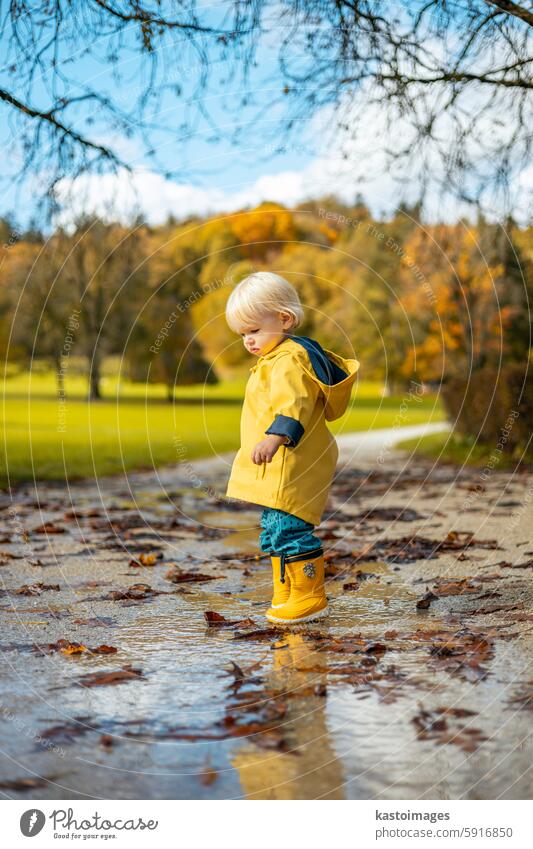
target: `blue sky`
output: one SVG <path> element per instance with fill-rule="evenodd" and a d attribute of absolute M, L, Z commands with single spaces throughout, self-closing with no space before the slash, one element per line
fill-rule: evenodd
<path fill-rule="evenodd" d="M 231 195 L 250 186 L 261 177 L 301 169 L 312 161 L 313 155 L 307 146 L 276 153 L 274 138 L 266 145 L 264 135 L 279 123 L 280 113 L 268 107 L 280 93 L 281 79 L 265 80 L 274 75 L 276 64 L 274 53 L 266 46 L 258 52 L 259 68 L 254 77 L 253 88 L 254 105 L 231 114 L 233 106 L 244 93 L 239 75 L 229 84 L 225 81 L 227 67 L 214 49 L 209 54 L 211 79 L 209 87 L 204 93 L 203 104 L 222 131 L 218 139 L 207 121 L 198 115 L 192 136 L 185 139 L 179 129 L 185 118 L 190 118 L 199 111 L 188 103 L 198 76 L 200 66 L 198 58 L 188 50 L 182 39 L 173 35 L 159 52 L 158 61 L 168 62 L 173 75 L 172 51 L 178 51 L 181 57 L 181 74 L 175 78 L 183 87 L 182 98 L 166 93 L 158 107 L 157 122 L 165 128 L 149 132 L 149 142 L 157 152 L 162 169 L 177 169 L 181 173 L 170 183 L 188 187 L 185 195 L 194 208 L 192 188 L 198 187 L 198 202 L 202 205 L 205 193 Z M 124 53 L 125 61 L 121 67 L 122 83 L 119 88 L 111 78 L 111 67 L 104 57 L 109 40 L 103 39 L 101 43 L 92 46 L 94 56 L 63 55 L 63 70 L 78 81 L 95 87 L 109 95 L 120 108 L 130 108 L 140 86 L 141 78 L 138 52 Z M 34 213 L 37 178 L 28 179 L 21 187 L 9 186 L 7 179 L 17 171 L 18 134 L 13 114 L 7 106 L 1 106 L 0 142 L 7 153 L 2 174 L 1 215 L 14 210 L 19 223 L 26 225 Z M 134 123 L 132 137 L 128 138 L 91 113 L 90 107 L 80 106 L 75 113 L 74 127 L 82 129 L 92 140 L 104 140 L 133 167 L 146 175 L 146 169 L 152 170 L 149 160 L 143 154 L 143 144 Z M 50 99 L 41 78 L 37 76 L 31 90 L 30 103 L 37 108 L 50 108 Z M 243 126 L 242 141 L 237 145 L 232 144 L 230 137 L 237 121 Z M 29 100 L 26 92 L 9 81 L 10 90 L 22 100 Z M 260 124 L 255 124 L 254 119 L 258 111 L 266 107 L 268 111 Z M 5 65 L 2 69 L 2 84 L 8 85 Z M 98 183 L 96 179 L 92 184 L 95 193 Z M 139 178 L 139 187 L 146 182 Z M 87 127 L 86 120 L 95 122 Z"/>
<path fill-rule="evenodd" d="M 91 210 L 127 221 L 137 207 L 153 225 L 164 221 L 170 213 L 180 218 L 192 213 L 223 213 L 271 199 L 290 205 L 333 191 L 349 202 L 360 191 L 376 216 L 392 214 L 402 200 L 416 201 L 418 189 L 417 173 L 407 174 L 407 187 L 402 190 L 386 170 L 382 147 L 389 143 L 378 107 L 366 108 L 364 98 L 349 104 L 354 125 L 361 122 L 369 129 L 366 149 L 363 142 L 352 143 L 350 162 L 340 157 L 341 139 L 331 134 L 332 114 L 326 109 L 292 137 L 292 142 L 282 154 L 275 149 L 284 142 L 283 108 L 274 104 L 281 95 L 282 81 L 277 69 L 277 47 L 275 35 L 264 41 L 256 55 L 258 65 L 251 80 L 252 105 L 236 108 L 243 94 L 239 74 L 227 81 L 227 66 L 219 61 L 217 50 L 210 50 L 211 78 L 202 102 L 221 131 L 217 139 L 211 125 L 199 115 L 190 138 L 183 138 L 180 126 L 198 110 L 188 104 L 198 73 L 198 60 L 178 35 L 172 34 L 158 52 L 158 57 L 184 89 L 180 99 L 167 94 L 161 100 L 156 118 L 161 128 L 149 131 L 149 143 L 156 151 L 162 168 L 179 171 L 171 180 L 157 173 L 143 154 L 143 143 L 134 122 L 131 137 L 119 132 L 84 105 L 77 110 L 74 125 L 96 141 L 104 140 L 136 170 L 133 179 L 124 173 L 83 177 L 74 182 L 66 178 L 58 188 L 65 207 L 60 220 L 67 225 L 78 212 Z M 83 56 L 83 44 L 70 56 L 60 56 L 65 71 L 80 82 L 86 82 L 109 94 L 121 108 L 132 108 L 141 77 L 138 53 L 134 51 L 132 38 L 126 39 L 120 83 L 114 81 L 105 54 L 110 39 L 105 38 L 91 46 L 94 56 Z M 17 190 L 5 181 L 17 168 L 18 136 L 6 106 L 0 105 L 0 141 L 7 154 L 1 184 L 0 214 L 14 213 L 19 225 L 26 226 L 35 214 L 36 198 L 48 179 L 44 171 L 29 179 Z M 427 204 L 428 217 L 450 220 L 470 211 L 451 197 L 446 199 L 430 186 Z M 31 104 L 39 108 L 51 106 L 41 80 L 37 78 L 31 90 Z M 177 54 L 181 57 L 181 68 L 186 70 L 185 76 L 176 74 L 173 57 Z M 237 145 L 231 143 L 230 137 L 238 123 L 242 128 Z M 532 171 L 524 176 L 526 188 L 533 182 Z M 14 91 L 18 97 L 27 98 L 22 90 Z M 4 67 L 0 73 L 6 83 Z"/>

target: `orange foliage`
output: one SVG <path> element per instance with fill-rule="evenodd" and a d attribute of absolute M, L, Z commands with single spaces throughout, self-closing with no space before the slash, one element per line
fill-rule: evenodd
<path fill-rule="evenodd" d="M 503 334 L 513 315 L 513 309 L 503 308 L 499 302 L 497 284 L 503 272 L 503 265 L 488 265 L 478 244 L 479 235 L 475 228 L 466 229 L 463 225 L 449 226 L 440 225 L 423 233 L 418 230 L 409 243 L 401 263 L 401 273 L 404 283 L 403 306 L 412 318 L 418 343 L 410 350 L 403 367 L 404 374 L 412 375 L 414 371 L 424 380 L 436 380 L 447 374 L 469 371 L 491 353 L 496 355 L 503 350 Z M 413 267 L 411 257 L 416 257 L 417 275 L 413 280 Z"/>
<path fill-rule="evenodd" d="M 242 247 L 242 251 L 245 256 L 261 257 L 273 249 L 278 253 L 282 247 L 281 242 L 291 241 L 295 239 L 295 232 L 291 212 L 280 206 L 273 203 L 264 203 L 252 210 L 242 212 L 231 218 L 231 228 Z"/>

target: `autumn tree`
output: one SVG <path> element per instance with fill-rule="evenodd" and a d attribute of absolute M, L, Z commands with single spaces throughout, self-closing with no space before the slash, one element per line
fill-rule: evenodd
<path fill-rule="evenodd" d="M 142 225 L 127 229 L 117 224 L 106 224 L 96 217 L 90 216 L 78 220 L 75 230 L 69 235 L 63 234 L 66 251 L 66 259 L 61 274 L 63 283 L 75 297 L 76 306 L 80 313 L 80 323 L 78 351 L 86 357 L 89 383 L 89 399 L 94 400 L 101 398 L 100 383 L 104 358 L 111 353 L 121 353 L 137 314 L 143 295 L 147 273 L 143 263 Z"/>
<path fill-rule="evenodd" d="M 2 334 L 4 360 L 23 368 L 32 369 L 35 360 L 47 361 L 55 372 L 58 392 L 64 392 L 64 372 L 62 364 L 67 355 L 67 344 L 69 315 L 74 308 L 76 297 L 71 287 L 66 284 L 62 275 L 67 255 L 66 243 L 61 234 L 55 234 L 47 240 L 35 238 L 32 234 L 20 234 L 20 238 L 5 248 L 0 270 L 0 312 L 4 326 Z"/>
<path fill-rule="evenodd" d="M 147 283 L 142 303 L 127 342 L 125 353 L 130 375 L 133 379 L 165 383 L 168 400 L 173 400 L 175 385 L 187 385 L 204 382 L 213 383 L 217 380 L 216 373 L 209 367 L 199 341 L 195 336 L 191 313 L 192 305 L 203 296 L 199 281 L 202 266 L 205 261 L 205 245 L 198 235 L 201 225 L 174 226 L 170 225 L 152 233 L 146 242 L 147 261 L 146 268 Z"/>
<path fill-rule="evenodd" d="M 528 293 L 523 276 L 524 265 L 517 248 L 504 231 L 500 240 L 500 228 L 481 220 L 475 228 L 464 221 L 454 226 L 438 225 L 423 233 L 417 230 L 408 246 L 408 251 L 416 256 L 421 275 L 414 281 L 404 261 L 401 269 L 405 287 L 403 303 L 413 322 L 415 342 L 405 363 L 405 372 L 416 372 L 425 380 L 439 380 L 459 376 L 470 379 L 487 364 L 518 359 L 527 360 L 530 346 L 528 319 Z"/>

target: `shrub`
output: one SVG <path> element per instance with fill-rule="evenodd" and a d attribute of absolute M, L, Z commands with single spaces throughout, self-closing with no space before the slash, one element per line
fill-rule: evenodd
<path fill-rule="evenodd" d="M 450 377 L 442 387 L 443 399 L 451 420 L 457 431 L 489 446 L 497 447 L 518 457 L 525 451 L 532 452 L 531 439 L 533 431 L 533 369 L 531 363 L 514 363 L 505 365 L 498 369 L 488 366 L 471 373 L 469 377 Z"/>

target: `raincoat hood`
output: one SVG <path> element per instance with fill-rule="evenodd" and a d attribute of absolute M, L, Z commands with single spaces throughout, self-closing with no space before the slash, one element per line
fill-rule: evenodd
<path fill-rule="evenodd" d="M 350 398 L 352 389 L 360 364 L 358 360 L 344 358 L 327 349 L 323 348 L 316 340 L 302 336 L 289 336 L 275 347 L 272 351 L 259 358 L 258 362 L 276 357 L 295 343 L 306 350 L 310 364 L 309 368 L 304 362 L 300 366 L 311 376 L 318 385 L 324 398 L 325 414 L 326 421 L 333 421 L 341 417 L 346 411 Z M 249 370 L 255 371 L 257 365 Z"/>

